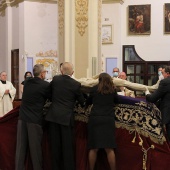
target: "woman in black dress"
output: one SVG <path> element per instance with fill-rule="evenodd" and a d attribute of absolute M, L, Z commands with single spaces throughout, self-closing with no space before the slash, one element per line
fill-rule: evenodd
<path fill-rule="evenodd" d="M 115 162 L 115 157 L 114 148 L 116 148 L 115 133 L 115 121 L 114 106 L 118 101 L 118 97 L 116 92 L 114 86 L 112 79 L 110 75 L 106 73 L 101 73 L 99 76 L 99 81 L 98 85 L 94 87 L 90 96 L 91 102 L 93 105 L 89 118 L 88 127 L 88 137 L 89 159 L 89 166 L 90 170 L 94 170 L 98 150 L 101 148 L 105 149 L 107 156 L 107 157 L 111 170 L 115 170 L 116 169 Z"/>
<path fill-rule="evenodd" d="M 22 94 L 23 92 L 23 91 L 25 80 L 33 77 L 32 73 L 30 71 L 26 71 L 28 72 L 25 72 L 24 77 L 24 82 L 23 80 L 20 86 L 20 90 Z"/>

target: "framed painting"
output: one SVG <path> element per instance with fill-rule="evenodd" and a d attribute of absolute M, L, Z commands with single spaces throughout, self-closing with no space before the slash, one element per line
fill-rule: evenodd
<path fill-rule="evenodd" d="M 164 10 L 164 33 L 169 34 L 170 34 L 170 3 L 165 3 Z"/>
<path fill-rule="evenodd" d="M 151 32 L 151 5 L 149 4 L 145 4 L 147 5 L 130 5 L 128 9 L 128 28 L 129 34 L 133 35 L 138 34 L 136 35 L 141 35 L 150 34 Z"/>
<path fill-rule="evenodd" d="M 103 25 L 102 28 L 102 44 L 112 44 L 113 43 L 112 40 L 112 25 Z"/>

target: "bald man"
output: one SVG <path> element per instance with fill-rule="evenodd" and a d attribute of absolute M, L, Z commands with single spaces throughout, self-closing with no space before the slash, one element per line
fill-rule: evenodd
<path fill-rule="evenodd" d="M 120 72 L 119 74 L 119 78 L 122 78 L 120 79 L 126 80 L 127 78 L 126 73 L 124 72 Z"/>
<path fill-rule="evenodd" d="M 74 113 L 73 111 L 76 100 L 82 105 L 84 104 L 84 98 L 82 93 L 80 89 L 81 85 L 81 84 L 72 78 L 72 75 L 74 72 L 72 63 L 66 62 L 62 64 L 61 71 L 62 75 L 54 76 L 54 77 L 50 84 L 50 87 L 52 91 L 52 103 L 47 114 L 46 119 L 49 123 L 49 130 L 50 142 L 52 157 L 51 155 L 52 161 L 52 170 L 75 170 L 74 152 L 73 145 L 73 131 Z M 63 159 L 63 163 L 61 163 L 62 161 Z"/>

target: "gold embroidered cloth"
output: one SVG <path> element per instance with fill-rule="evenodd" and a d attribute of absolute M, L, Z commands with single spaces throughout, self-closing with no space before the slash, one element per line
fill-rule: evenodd
<path fill-rule="evenodd" d="M 161 113 L 157 107 L 152 103 L 147 103 L 143 100 L 139 99 L 136 99 L 124 96 L 119 96 L 120 100 L 120 103 L 116 105 L 115 109 L 115 113 L 116 127 L 119 128 L 124 128 L 130 131 L 131 132 L 136 132 L 146 137 L 149 137 L 152 141 L 156 143 L 163 144 L 164 141 L 166 141 L 163 131 L 163 129 L 161 121 Z M 88 122 L 88 116 L 89 116 L 92 105 L 87 106 L 83 108 L 78 104 L 77 104 L 74 110 L 75 112 L 75 119 L 79 121 Z"/>

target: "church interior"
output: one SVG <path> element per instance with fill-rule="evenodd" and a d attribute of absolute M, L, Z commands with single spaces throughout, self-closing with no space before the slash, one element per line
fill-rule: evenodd
<path fill-rule="evenodd" d="M 19 108 L 22 96 L 20 89 L 20 85 L 24 78 L 24 72 L 32 71 L 34 64 L 44 64 L 47 71 L 46 80 L 51 81 L 53 77 L 59 73 L 60 63 L 67 62 L 71 62 L 74 67 L 74 77 L 78 79 L 94 77 L 104 71 L 113 77 L 113 68 L 117 67 L 120 71 L 126 73 L 129 82 L 152 86 L 152 80 L 157 74 L 158 66 L 170 65 L 169 47 L 170 41 L 170 0 L 140 0 L 136 1 L 132 0 L 8 0 L 0 0 L 0 72 L 5 71 L 7 74 L 7 80 L 12 82 L 16 90 L 16 96 L 14 102 L 15 108 L 0 120 L 0 170 L 13 170 L 15 165 L 14 157 L 16 141 L 16 130 Z M 117 170 L 168 170 L 170 158 L 170 146 L 164 135 L 164 130 L 161 125 L 161 120 L 160 111 L 152 104 L 144 103 L 145 95 L 140 91 L 135 91 L 136 98 L 127 99 L 121 97 L 121 102 L 116 109 L 117 116 L 116 129 L 116 138 L 119 144 L 116 151 L 117 163 Z M 76 108 L 75 142 L 76 144 L 76 170 L 88 170 L 87 131 L 86 127 L 88 120 L 89 112 L 88 107 L 84 112 L 85 116 Z M 50 170 L 51 166 L 47 132 L 45 129 L 43 140 L 43 153 L 44 161 L 43 166 L 44 170 Z M 99 154 L 96 165 L 96 170 L 110 170 L 105 154 L 101 151 Z M 32 170 L 32 165 L 28 153 L 25 166 L 27 170 Z M 4 131 L 8 132 L 8 135 L 4 134 Z M 144 121 L 139 118 L 144 117 Z"/>
<path fill-rule="evenodd" d="M 72 0 L 68 1 L 60 0 L 55 0 L 41 1 L 37 0 L 29 1 L 21 1 L 16 0 L 8 2 L 2 0 L 0 4 L 0 71 L 6 71 L 8 76 L 8 80 L 12 81 L 17 88 L 23 80 L 25 72 L 31 70 L 33 65 L 39 62 L 46 62 L 47 66 L 49 61 L 55 63 L 49 69 L 49 78 L 56 73 L 59 63 L 66 61 L 72 62 L 74 66 L 74 75 L 76 78 L 91 77 L 102 72 L 106 72 L 112 75 L 112 68 L 117 67 L 122 71 L 129 72 L 129 78 L 140 84 L 140 80 L 133 80 L 130 76 L 133 74 L 130 66 L 127 66 L 124 60 L 126 47 L 131 45 L 136 54 L 144 61 L 151 62 L 150 66 L 144 62 L 144 66 L 138 66 L 144 68 L 137 68 L 139 72 L 143 72 L 143 78 L 149 74 L 155 76 L 155 72 L 158 65 L 164 64 L 169 65 L 169 30 L 165 15 L 169 9 L 168 0 L 151 0 L 148 4 L 147 0 L 142 1 L 124 0 L 96 0 L 90 1 L 86 0 L 80 1 Z M 145 15 L 147 22 L 143 28 L 141 32 L 133 30 L 133 11 L 136 5 Z M 108 32 L 110 39 L 105 41 L 105 32 Z M 142 83 L 149 84 L 149 78 Z M 21 94 L 17 93 L 17 98 L 21 98 Z"/>

